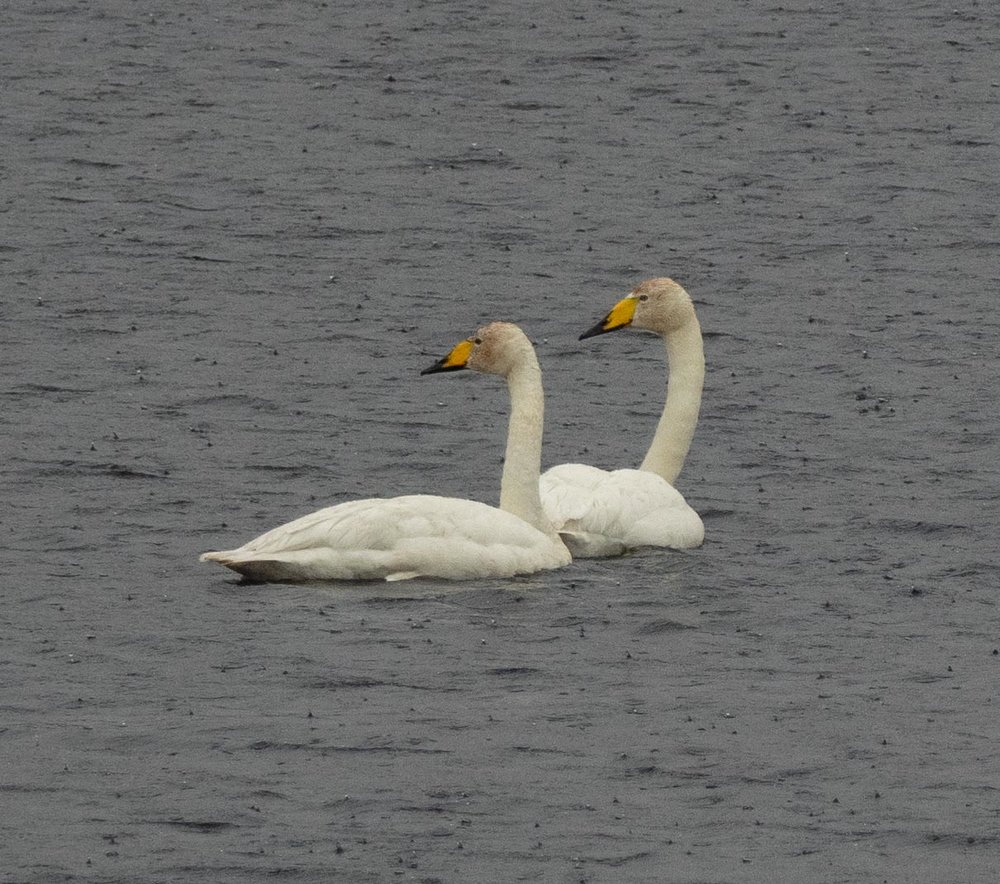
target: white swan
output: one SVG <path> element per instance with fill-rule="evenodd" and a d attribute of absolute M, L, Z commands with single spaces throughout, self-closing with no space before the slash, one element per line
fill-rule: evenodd
<path fill-rule="evenodd" d="M 204 553 L 200 560 L 218 562 L 257 582 L 374 579 L 399 580 L 422 576 L 446 578 L 506 577 L 565 566 L 572 560 L 567 549 L 543 514 L 539 493 L 543 411 L 543 395 L 540 369 L 531 342 L 516 325 L 496 322 L 479 329 L 475 336 L 457 344 L 446 356 L 421 374 L 468 368 L 505 377 L 510 392 L 511 409 L 499 509 L 476 501 L 427 495 L 351 501 L 323 509 L 276 528 L 234 550 Z"/>
<path fill-rule="evenodd" d="M 639 469 L 604 470 L 581 464 L 563 464 L 547 470 L 539 480 L 545 512 L 575 557 L 610 556 L 638 546 L 689 548 L 700 546 L 705 536 L 702 520 L 672 485 L 681 470 L 694 433 L 698 417 L 705 370 L 701 331 L 691 299 L 681 286 L 669 278 L 646 279 L 617 303 L 602 321 L 580 336 L 580 340 L 631 325 L 658 333 L 665 342 L 668 367 L 667 399 L 652 442 Z"/>

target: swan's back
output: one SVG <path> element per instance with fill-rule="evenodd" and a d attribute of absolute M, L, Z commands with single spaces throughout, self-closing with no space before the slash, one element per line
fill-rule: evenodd
<path fill-rule="evenodd" d="M 238 549 L 202 554 L 202 560 L 219 562 L 251 580 L 267 582 L 294 582 L 318 580 L 395 580 L 421 576 L 457 579 L 491 576 L 506 577 L 559 567 L 570 563 L 570 554 L 560 539 L 540 531 L 518 517 L 477 501 L 424 495 L 411 495 L 394 498 L 357 500 L 322 509 L 266 532 Z"/>

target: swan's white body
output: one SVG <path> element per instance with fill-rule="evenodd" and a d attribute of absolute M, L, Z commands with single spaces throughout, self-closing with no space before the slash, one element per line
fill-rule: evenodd
<path fill-rule="evenodd" d="M 553 539 L 516 516 L 477 501 L 426 495 L 412 495 L 386 499 L 360 499 L 322 509 L 269 531 L 236 550 L 204 554 L 203 559 L 220 562 L 254 580 L 264 582 L 385 579 L 396 580 L 420 576 L 456 579 L 479 577 L 505 577 L 557 567 L 569 563 L 569 555 Z"/>
<path fill-rule="evenodd" d="M 548 470 L 541 476 L 541 488 L 545 510 L 575 557 L 586 558 L 620 555 L 629 549 L 645 546 L 659 546 L 680 549 L 700 546 L 704 537 L 703 521 L 673 486 L 658 475 L 640 469 L 621 469 L 610 471 L 583 464 L 562 464 Z"/>
<path fill-rule="evenodd" d="M 700 329 L 691 299 L 681 286 L 668 279 L 651 279 L 640 284 L 611 310 L 604 320 L 581 337 L 587 337 L 630 325 L 656 332 L 664 339 L 669 370 L 666 402 L 654 438 L 640 468 L 608 471 L 582 464 L 564 464 L 549 469 L 540 478 L 540 492 L 546 514 L 576 558 L 615 555 L 639 546 L 690 548 L 700 546 L 705 536 L 702 520 L 672 485 L 683 466 L 697 423 L 704 377 L 704 357 Z"/>
<path fill-rule="evenodd" d="M 541 375 L 532 346 L 521 330 L 508 323 L 493 323 L 456 347 L 426 372 L 470 368 L 505 376 L 511 396 L 511 414 L 499 509 L 476 501 L 427 495 L 351 501 L 320 510 L 269 531 L 237 549 L 203 554 L 200 559 L 218 562 L 255 581 L 398 580 L 422 576 L 455 579 L 514 576 L 560 567 L 571 562 L 569 551 L 544 516 L 539 495 L 539 482 L 543 411 Z"/>

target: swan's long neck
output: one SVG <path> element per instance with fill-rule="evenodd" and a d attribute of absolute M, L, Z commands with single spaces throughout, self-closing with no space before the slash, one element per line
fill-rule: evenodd
<path fill-rule="evenodd" d="M 665 405 L 652 442 L 639 469 L 657 473 L 672 485 L 681 471 L 697 425 L 704 379 L 705 367 L 701 330 L 693 311 L 683 325 L 664 336 L 668 368 L 668 381 Z"/>
<path fill-rule="evenodd" d="M 538 529 L 550 534 L 554 531 L 545 516 L 541 504 L 539 487 L 544 409 L 544 400 L 540 369 L 533 353 L 522 364 L 517 366 L 507 377 L 511 406 L 507 443 L 501 485 L 500 508 L 521 518 Z"/>

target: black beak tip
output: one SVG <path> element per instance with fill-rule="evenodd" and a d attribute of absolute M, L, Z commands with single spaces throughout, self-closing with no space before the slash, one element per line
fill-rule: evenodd
<path fill-rule="evenodd" d="M 603 334 L 608 330 L 604 328 L 604 320 L 603 320 L 584 332 L 579 336 L 578 340 L 582 340 L 602 334 Z"/>
<path fill-rule="evenodd" d="M 445 360 L 443 359 L 420 371 L 420 376 L 436 373 L 456 371 L 465 368 L 465 365 L 445 365 Z"/>

